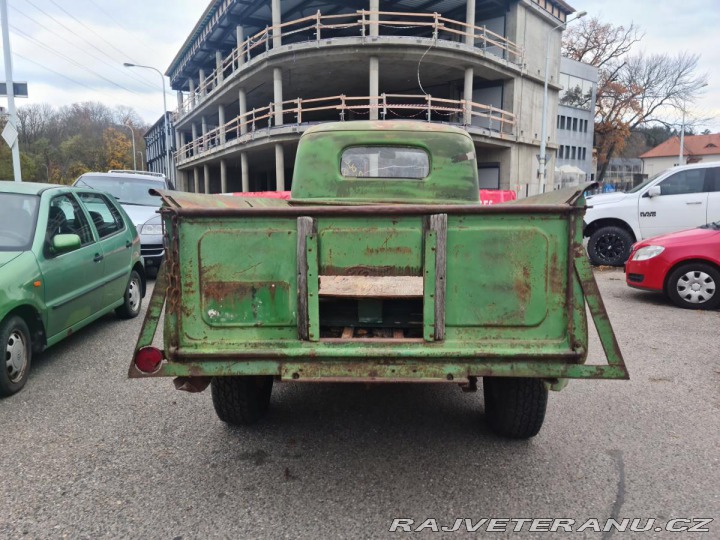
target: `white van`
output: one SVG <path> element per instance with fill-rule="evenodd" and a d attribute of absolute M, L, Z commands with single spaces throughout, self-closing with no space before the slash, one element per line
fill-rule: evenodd
<path fill-rule="evenodd" d="M 589 196 L 587 200 L 588 207 L 584 222 L 584 236 L 589 238 L 587 248 L 591 263 L 598 265 L 622 266 L 628 258 L 632 244 L 643 239 L 695 227 L 720 220 L 720 162 L 680 166 L 663 171 L 627 193 L 612 193 Z"/>

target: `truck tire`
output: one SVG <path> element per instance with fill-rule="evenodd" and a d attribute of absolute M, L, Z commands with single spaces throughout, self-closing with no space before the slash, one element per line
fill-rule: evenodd
<path fill-rule="evenodd" d="M 667 280 L 666 293 L 673 303 L 682 308 L 689 309 L 713 309 L 720 305 L 720 292 L 718 288 L 720 284 L 720 272 L 710 265 L 698 262 L 693 262 L 679 266 L 673 271 Z"/>
<path fill-rule="evenodd" d="M 130 276 L 124 295 L 124 303 L 115 310 L 117 316 L 122 319 L 130 319 L 136 317 L 140 312 L 142 303 L 143 287 L 142 279 L 137 271 L 132 270 Z"/>
<path fill-rule="evenodd" d="M 590 260 L 594 265 L 622 266 L 627 261 L 633 242 L 632 236 L 623 228 L 616 226 L 606 226 L 598 229 L 591 235 L 588 244 L 587 249 Z"/>
<path fill-rule="evenodd" d="M 516 439 L 527 439 L 537 435 L 541 428 L 544 420 L 549 392 L 541 379 L 527 378 L 483 377 L 483 385 L 486 420 L 493 432 L 501 436 Z"/>
<path fill-rule="evenodd" d="M 0 346 L 2 362 L 0 364 L 0 396 L 10 396 L 23 388 L 27 381 L 30 368 L 32 352 L 30 333 L 27 324 L 20 316 L 9 316 L 0 326 Z"/>
<path fill-rule="evenodd" d="M 226 377 L 213 377 L 211 384 L 211 391 L 214 408 L 219 419 L 231 425 L 240 426 L 253 424 L 265 416 L 269 407 L 273 383 L 273 376 L 228 376 Z"/>

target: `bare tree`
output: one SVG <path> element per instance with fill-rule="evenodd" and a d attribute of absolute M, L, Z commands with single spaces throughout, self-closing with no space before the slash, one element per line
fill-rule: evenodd
<path fill-rule="evenodd" d="M 674 56 L 663 54 L 648 55 L 631 53 L 632 46 L 643 38 L 634 24 L 627 28 L 600 22 L 596 17 L 568 31 L 564 38 L 563 51 L 571 59 L 587 62 L 599 68 L 599 78 L 596 99 L 595 124 L 596 145 L 602 167 L 597 179 L 602 181 L 610 160 L 615 153 L 622 150 L 632 130 L 644 125 L 656 123 L 668 124 L 667 120 L 688 103 L 692 103 L 699 95 L 701 87 L 706 84 L 707 75 L 698 73 L 699 55 L 684 53 Z"/>

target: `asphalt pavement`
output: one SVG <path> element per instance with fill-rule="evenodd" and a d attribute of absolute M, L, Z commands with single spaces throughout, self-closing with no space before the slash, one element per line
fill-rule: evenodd
<path fill-rule="evenodd" d="M 534 440 L 518 442 L 497 438 L 484 426 L 482 392 L 468 395 L 451 385 L 275 384 L 269 417 L 255 428 L 229 428 L 214 415 L 209 391 L 191 395 L 174 390 L 171 379 L 127 380 L 126 375 L 142 316 L 130 322 L 106 317 L 35 358 L 29 382 L 22 392 L 0 403 L 0 538 L 141 538 L 180 539 L 225 538 L 374 538 L 419 536 L 389 530 L 394 518 L 412 519 L 414 529 L 430 518 L 451 529 L 456 519 L 567 518 L 582 524 L 589 519 L 653 518 L 661 526 L 673 518 L 714 518 L 703 538 L 720 538 L 720 311 L 700 312 L 677 309 L 661 296 L 628 289 L 620 271 L 595 272 L 631 374 L 631 381 L 572 381 L 564 391 L 551 394 L 544 428 Z M 457 532 L 444 536 L 504 538 L 511 532 Z M 572 538 L 621 538 L 624 533 L 594 532 L 591 527 Z M 602 362 L 602 351 L 594 334 L 590 344 L 590 361 Z M 554 533 L 529 531 L 526 525 L 519 538 L 552 538 Z M 649 538 L 677 537 L 679 533 L 651 532 L 638 535 Z M 421 536 L 433 535 L 431 521 Z"/>

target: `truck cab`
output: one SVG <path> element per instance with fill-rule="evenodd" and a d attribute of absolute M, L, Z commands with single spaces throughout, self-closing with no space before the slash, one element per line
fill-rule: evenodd
<path fill-rule="evenodd" d="M 597 265 L 622 266 L 628 258 L 633 243 L 651 237 L 696 227 L 720 220 L 720 163 L 699 163 L 669 169 L 660 173 L 626 193 L 612 193 L 596 195 L 587 197 L 588 208 L 585 217 L 584 236 L 589 239 L 587 248 L 590 260 Z"/>

